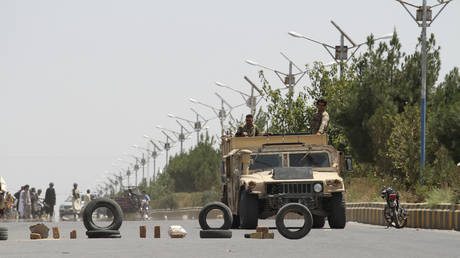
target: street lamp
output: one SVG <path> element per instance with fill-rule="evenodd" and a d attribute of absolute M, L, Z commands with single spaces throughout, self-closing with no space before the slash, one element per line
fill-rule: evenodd
<path fill-rule="evenodd" d="M 169 117 L 178 119 L 186 122 L 196 131 L 197 135 L 197 145 L 198 145 L 200 141 L 199 137 L 200 131 L 201 131 L 203 126 L 205 126 L 207 122 L 211 120 L 212 119 L 206 119 L 196 111 L 192 108 L 191 109 L 196 115 L 196 120 L 195 122 L 184 118 L 182 118 L 172 114 L 168 114 Z M 201 122 L 200 120 L 201 117 Z"/>
<path fill-rule="evenodd" d="M 156 159 L 160 152 L 161 152 L 161 148 L 154 142 L 152 138 L 151 139 L 148 135 L 144 135 L 144 138 L 147 138 L 152 145 L 153 145 L 153 149 L 151 153 L 151 157 L 153 158 L 153 179 L 155 182 L 156 178 Z"/>
<path fill-rule="evenodd" d="M 442 0 L 438 0 L 438 4 L 431 6 L 427 6 L 426 0 L 423 0 L 423 6 L 418 6 L 405 2 L 401 0 L 396 0 L 401 4 L 417 24 L 420 27 L 422 27 L 421 36 L 422 41 L 421 48 L 421 68 L 422 72 L 421 77 L 421 140 L 420 167 L 420 183 L 423 184 L 423 174 L 425 162 L 425 143 L 426 135 L 425 137 L 426 117 L 426 28 L 430 26 L 443 10 L 451 0 L 446 1 Z M 437 6 L 442 6 L 436 15 L 432 19 L 432 8 L 439 7 Z M 416 17 L 410 12 L 407 6 L 409 6 L 417 8 Z"/>
<path fill-rule="evenodd" d="M 301 34 L 293 31 L 288 32 L 288 34 L 294 37 L 298 38 L 302 38 L 321 45 L 323 46 L 340 67 L 340 76 L 343 77 L 343 63 L 349 61 L 353 57 L 355 53 L 362 45 L 366 44 L 366 42 L 361 43 L 357 44 L 338 26 L 335 22 L 331 20 L 331 22 L 335 28 L 339 31 L 340 35 L 340 45 L 337 45 L 334 47 L 328 44 L 312 39 Z M 393 34 L 388 34 L 374 39 L 375 41 L 383 39 L 391 38 Z M 344 42 L 345 37 L 353 46 L 348 47 Z M 348 50 L 354 49 L 352 48 L 356 48 L 349 57 L 348 56 Z M 331 51 L 331 49 L 335 51 L 335 55 Z"/>
<path fill-rule="evenodd" d="M 253 115 L 255 115 L 256 107 L 262 98 L 261 97 L 258 101 L 257 98 L 261 95 L 258 95 L 254 96 L 254 89 L 256 88 L 257 91 L 260 91 L 255 85 L 251 84 L 251 93 L 250 95 L 246 93 L 239 90 L 233 88 L 225 84 L 216 81 L 215 84 L 220 87 L 226 88 L 236 92 L 240 94 L 243 99 L 248 107 L 250 108 L 252 116 Z M 247 78 L 246 75 L 245 78 Z"/>
<path fill-rule="evenodd" d="M 187 136 L 191 134 L 191 132 L 186 129 L 180 122 L 176 120 L 176 122 L 180 125 L 181 129 L 181 131 L 179 132 L 165 128 L 159 125 L 155 126 L 158 128 L 169 132 L 173 134 L 177 139 L 180 143 L 180 153 L 183 153 L 183 142 L 186 140 Z M 187 133 L 188 134 L 184 134 L 184 129 Z"/>
<path fill-rule="evenodd" d="M 134 164 L 133 169 L 135 172 L 135 185 L 137 189 L 138 185 L 138 175 L 137 173 L 140 167 L 139 168 L 139 164 L 142 164 L 142 160 L 138 160 L 140 159 L 136 156 L 126 153 L 123 153 L 127 156 L 129 156 L 135 159 L 137 161 Z M 145 160 L 144 161 L 145 163 Z"/>
<path fill-rule="evenodd" d="M 118 158 L 118 161 L 123 161 L 121 162 L 129 163 L 129 165 L 126 171 L 127 179 L 127 184 L 128 188 L 130 186 L 129 181 L 130 175 L 132 174 L 129 168 L 129 166 L 134 166 L 134 164 L 132 162 L 126 161 L 120 158 Z"/>
<path fill-rule="evenodd" d="M 146 150 L 148 155 L 147 156 L 147 161 L 144 156 L 144 152 L 142 152 L 142 157 L 140 161 L 140 163 L 142 167 L 142 180 L 145 180 L 145 170 L 144 170 L 146 163 L 147 165 L 147 174 L 149 174 L 148 171 L 148 162 L 149 154 L 150 150 L 145 148 L 143 148 L 137 145 L 132 145 L 132 147 L 138 150 L 141 149 Z M 147 179 L 149 176 L 150 175 L 147 175 Z"/>
<path fill-rule="evenodd" d="M 285 86 L 287 88 L 290 90 L 293 90 L 293 88 L 303 77 L 307 72 L 307 70 L 303 70 L 298 67 L 292 60 L 287 57 L 284 53 L 280 52 L 280 53 L 289 63 L 289 69 L 288 73 L 285 73 L 269 67 L 260 64 L 254 61 L 250 60 L 246 60 L 246 63 L 255 66 L 272 71 L 275 73 Z M 297 73 L 293 73 L 293 66 L 300 72 Z M 297 76 L 300 75 L 300 77 L 296 80 L 295 76 Z"/>
<path fill-rule="evenodd" d="M 224 122 L 228 115 L 232 118 L 231 111 L 234 109 L 240 106 L 244 105 L 244 103 L 239 105 L 233 106 L 232 106 L 226 101 L 217 93 L 214 94 L 221 100 L 221 107 L 219 108 L 214 107 L 210 105 L 204 103 L 192 98 L 189 99 L 192 103 L 199 104 L 208 108 L 209 108 L 216 114 L 220 121 L 221 127 L 221 135 L 225 135 Z M 224 105 L 224 103 L 228 108 L 227 110 Z"/>

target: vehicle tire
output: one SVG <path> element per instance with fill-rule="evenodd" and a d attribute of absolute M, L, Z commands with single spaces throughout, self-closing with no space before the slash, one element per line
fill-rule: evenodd
<path fill-rule="evenodd" d="M 100 198 L 92 201 L 88 203 L 84 210 L 83 217 L 83 221 L 85 226 L 88 231 L 99 230 L 118 230 L 122 223 L 123 217 L 123 213 L 119 205 L 114 201 L 110 199 L 104 198 Z M 111 211 L 113 215 L 113 220 L 111 224 L 105 227 L 100 227 L 96 225 L 93 221 L 92 214 L 96 209 L 101 207 L 105 207 Z"/>
<path fill-rule="evenodd" d="M 249 193 L 249 192 L 245 190 L 240 192 L 239 213 L 240 224 L 240 228 L 245 229 L 256 229 L 258 222 L 259 209 L 258 208 L 258 196 L 254 194 Z"/>
<path fill-rule="evenodd" d="M 0 241 L 3 240 L 8 240 L 8 234 L 1 234 L 0 237 Z"/>
<path fill-rule="evenodd" d="M 395 228 L 402 228 L 406 226 L 407 222 L 407 217 L 403 214 L 405 213 L 404 209 L 400 208 L 399 211 L 397 211 L 395 210 L 393 214 L 394 214 L 393 220 L 395 225 Z"/>
<path fill-rule="evenodd" d="M 0 227 L 0 240 L 8 240 L 8 229 L 5 227 Z"/>
<path fill-rule="evenodd" d="M 233 217 L 230 208 L 221 202 L 212 202 L 210 203 L 209 203 L 203 207 L 199 214 L 199 223 L 201 227 L 203 230 L 216 229 L 221 229 L 226 230 L 231 228 L 233 221 Z M 224 220 L 224 224 L 219 228 L 212 228 L 208 225 L 207 221 L 207 217 L 208 213 L 212 210 L 217 210 L 215 209 L 222 211 Z"/>
<path fill-rule="evenodd" d="M 6 232 L 7 233 L 8 232 L 8 228 L 4 227 L 0 227 L 0 233 Z"/>
<path fill-rule="evenodd" d="M 232 224 L 231 229 L 238 229 L 240 225 L 240 219 L 239 215 L 235 215 L 234 213 L 233 217 L 233 221 Z"/>
<path fill-rule="evenodd" d="M 200 238 L 231 238 L 232 236 L 232 231 L 228 230 L 201 230 L 200 233 Z"/>
<path fill-rule="evenodd" d="M 312 227 L 313 221 L 312 215 L 307 207 L 299 203 L 289 203 L 280 208 L 276 216 L 276 226 L 279 233 L 283 236 L 288 239 L 300 239 L 306 236 L 310 231 Z M 292 212 L 301 215 L 304 219 L 304 225 L 300 229 L 296 231 L 292 231 L 287 228 L 284 222 L 284 219 L 287 214 Z"/>
<path fill-rule="evenodd" d="M 330 227 L 330 228 L 337 229 L 341 229 L 345 228 L 346 220 L 346 211 L 345 202 L 343 198 L 343 194 L 341 193 L 337 193 L 332 196 L 329 204 L 330 206 L 330 212 L 328 216 L 328 223 Z"/>
<path fill-rule="evenodd" d="M 323 228 L 325 224 L 325 217 L 323 216 L 316 215 L 312 215 L 313 220 L 312 227 L 313 228 Z"/>
<path fill-rule="evenodd" d="M 121 238 L 120 232 L 117 230 L 88 230 L 85 234 L 89 237 L 87 238 Z"/>

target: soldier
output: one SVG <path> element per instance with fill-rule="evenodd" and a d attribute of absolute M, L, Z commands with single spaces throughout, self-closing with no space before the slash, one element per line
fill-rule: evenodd
<path fill-rule="evenodd" d="M 318 111 L 318 112 L 314 114 L 312 119 L 311 126 L 311 134 L 321 135 L 324 134 L 327 129 L 329 120 L 329 116 L 327 112 L 325 110 L 327 103 L 327 101 L 323 99 L 319 99 L 316 103 Z"/>
<path fill-rule="evenodd" d="M 256 125 L 254 124 L 253 123 L 253 116 L 252 114 L 248 114 L 247 116 L 246 114 L 246 123 L 242 126 L 239 127 L 237 132 L 236 132 L 235 136 L 240 137 L 245 137 L 250 136 L 248 137 L 257 136 L 261 135 Z"/>

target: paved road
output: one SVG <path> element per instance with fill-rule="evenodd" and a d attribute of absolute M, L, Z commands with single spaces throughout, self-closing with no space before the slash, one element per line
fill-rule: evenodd
<path fill-rule="evenodd" d="M 182 220 L 180 221 L 150 221 L 146 222 L 134 221 L 124 222 L 120 230 L 122 235 L 122 239 L 87 239 L 85 234 L 86 230 L 81 222 L 71 222 L 47 223 L 48 227 L 59 226 L 61 233 L 62 240 L 28 240 L 29 232 L 28 227 L 35 223 L 1 223 L 9 229 L 9 241 L 0 241 L 0 257 L 148 257 L 287 257 L 417 257 L 460 257 L 460 232 L 452 231 L 406 229 L 400 230 L 350 222 L 344 230 L 314 229 L 304 238 L 300 240 L 289 240 L 282 237 L 275 229 L 275 240 L 244 239 L 244 234 L 253 231 L 247 230 L 233 230 L 233 239 L 199 239 L 199 222 L 192 220 Z M 189 234 L 183 239 L 170 239 L 167 234 L 168 225 L 181 224 Z M 139 239 L 139 225 L 148 225 L 148 239 Z M 156 224 L 161 226 L 161 239 L 153 239 L 153 228 Z M 77 230 L 78 239 L 74 240 L 69 239 L 69 233 L 73 228 Z M 274 220 L 266 220 L 259 224 L 274 227 Z"/>

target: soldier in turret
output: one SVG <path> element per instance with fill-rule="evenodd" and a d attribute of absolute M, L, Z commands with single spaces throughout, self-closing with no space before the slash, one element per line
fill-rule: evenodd
<path fill-rule="evenodd" d="M 246 114 L 246 122 L 244 125 L 239 127 L 235 135 L 235 136 L 240 137 L 248 137 L 257 136 L 261 135 L 259 131 L 259 130 L 255 124 L 253 124 L 253 116 L 252 114 L 248 114 L 247 116 Z"/>
<path fill-rule="evenodd" d="M 318 111 L 313 116 L 311 124 L 311 134 L 321 135 L 325 133 L 328 127 L 329 120 L 329 116 L 327 112 L 325 111 L 327 103 L 327 101 L 323 99 L 318 99 L 316 103 Z"/>

